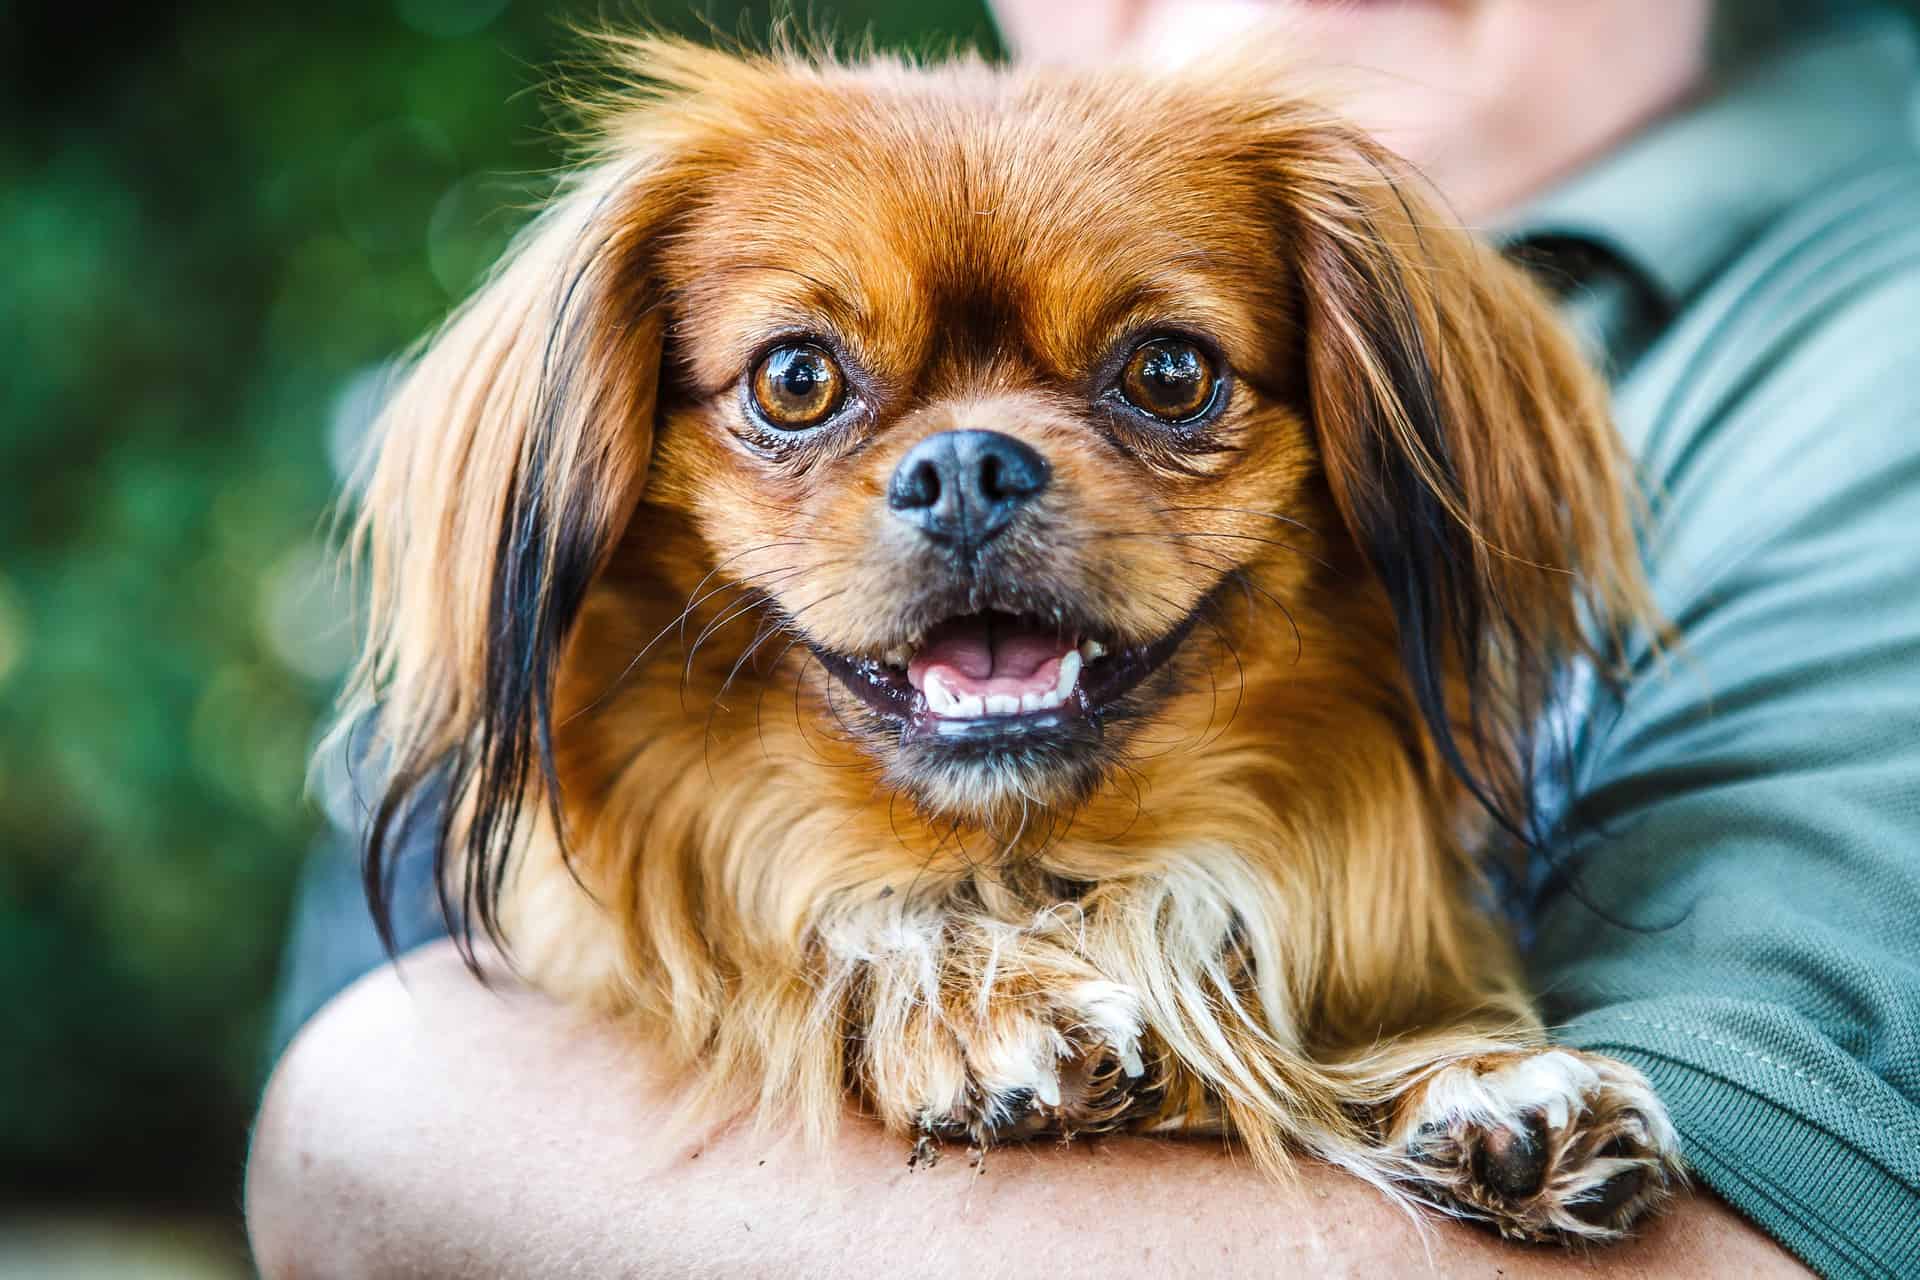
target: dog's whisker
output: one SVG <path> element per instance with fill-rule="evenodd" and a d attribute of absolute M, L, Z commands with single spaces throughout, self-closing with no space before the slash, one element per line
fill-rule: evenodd
<path fill-rule="evenodd" d="M 1271 520 L 1290 525 L 1310 533 L 1320 533 L 1318 529 L 1302 520 L 1282 513 L 1239 507 L 1203 505 L 1182 505 L 1152 508 L 1154 514 L 1172 514 L 1200 512 L 1244 515 Z"/>
<path fill-rule="evenodd" d="M 1080 535 L 1072 540 L 1078 544 L 1132 539 L 1159 540 L 1176 543 L 1199 538 L 1206 538 L 1245 541 L 1276 548 L 1298 556 L 1332 572 L 1335 568 L 1323 558 L 1285 541 L 1255 534 L 1214 530 L 1104 530 L 1090 534 Z"/>
<path fill-rule="evenodd" d="M 1268 590 L 1252 580 L 1251 576 L 1245 569 L 1236 570 L 1229 576 L 1240 584 L 1244 591 L 1257 592 L 1281 612 L 1288 622 L 1293 635 L 1295 646 L 1294 665 L 1298 665 L 1304 655 L 1304 643 L 1303 634 L 1292 611 L 1285 602 Z"/>
<path fill-rule="evenodd" d="M 760 608 L 774 605 L 773 597 L 764 589 L 768 584 L 754 582 L 749 577 L 736 583 L 734 589 L 745 593 L 744 600 L 729 602 L 697 635 L 686 655 L 684 680 L 690 680 L 696 656 L 709 639 L 737 619 Z M 782 576 L 773 579 L 771 585 L 779 586 L 807 571 L 801 568 L 792 567 L 782 571 Z"/>
<path fill-rule="evenodd" d="M 786 565 L 731 579 L 689 603 L 675 622 L 681 627 L 682 645 L 686 647 L 685 626 L 699 606 L 722 595 L 747 591 L 761 591 L 766 584 L 761 580 L 770 579 L 775 586 L 806 570 L 802 566 Z M 693 651 L 697 650 L 711 634 L 712 623 L 693 642 L 687 654 L 690 664 Z M 721 605 L 721 613 L 732 606 Z"/>
<path fill-rule="evenodd" d="M 785 631 L 801 638 L 802 634 L 794 625 L 795 619 L 815 606 L 826 603 L 844 593 L 844 588 L 826 594 L 784 617 L 780 616 L 777 603 L 765 598 L 753 602 L 754 606 L 764 606 L 774 611 L 764 622 L 753 640 L 736 659 L 714 695 L 709 710 L 705 737 L 710 738 L 714 714 L 722 707 L 722 699 L 743 667 L 768 639 Z M 800 640 L 796 638 L 782 652 L 782 657 Z M 737 617 L 744 609 L 732 615 Z"/>
<path fill-rule="evenodd" d="M 772 757 L 766 741 L 764 717 L 765 702 L 768 691 L 773 687 L 771 681 L 762 681 L 759 686 L 755 701 L 755 732 L 763 761 L 771 763 Z M 776 670 L 797 641 L 790 641 L 773 662 Z"/>
<path fill-rule="evenodd" d="M 716 564 L 702 577 L 689 594 L 688 601 L 679 616 L 668 625 L 668 629 L 683 625 L 690 615 L 707 597 L 700 594 L 707 583 L 724 572 L 728 567 L 747 556 L 782 547 L 804 545 L 804 541 L 790 538 L 775 541 L 748 548 L 727 557 Z M 685 645 L 685 633 L 682 629 L 682 644 Z"/>
<path fill-rule="evenodd" d="M 684 713 L 687 694 L 693 682 L 695 666 L 700 650 L 708 639 L 734 621 L 764 607 L 766 597 L 749 589 L 742 600 L 731 602 L 704 627 L 686 653 L 682 668 L 680 684 L 681 707 Z"/>
<path fill-rule="evenodd" d="M 1237 646 L 1232 639 L 1230 628 L 1224 625 L 1224 620 L 1215 620 L 1210 617 L 1209 624 L 1217 637 L 1227 650 L 1236 668 L 1237 678 L 1235 701 L 1226 723 L 1212 740 L 1201 744 L 1199 749 L 1203 751 L 1215 744 L 1228 732 L 1244 705 L 1247 691 L 1246 671 Z M 1208 607 L 1210 615 L 1217 609 L 1217 605 L 1210 601 Z"/>
<path fill-rule="evenodd" d="M 769 626 L 764 618 L 755 639 L 742 653 L 733 665 L 710 701 L 702 736 L 703 757 L 708 767 L 709 778 L 712 782 L 711 753 L 711 743 L 715 717 L 724 707 L 723 700 L 735 677 L 754 652 L 770 636 L 777 633 L 777 629 Z"/>
<path fill-rule="evenodd" d="M 703 595 L 698 595 L 702 587 L 721 570 L 717 566 L 700 580 L 682 611 L 634 653 L 621 670 L 596 697 L 560 721 L 562 727 L 602 706 L 635 671 L 654 647 L 685 622 L 699 605 L 719 595 L 738 590 L 754 578 L 788 571 L 789 567 L 779 567 L 724 584 Z M 789 544 L 776 542 L 749 549 L 729 559 L 728 563 L 745 555 Z"/>
<path fill-rule="evenodd" d="M 723 698 L 741 670 L 768 639 L 782 632 L 782 625 L 776 617 L 765 618 L 755 637 L 737 658 L 716 692 L 714 699 L 716 705 Z M 791 642 L 781 655 L 791 649 Z"/>

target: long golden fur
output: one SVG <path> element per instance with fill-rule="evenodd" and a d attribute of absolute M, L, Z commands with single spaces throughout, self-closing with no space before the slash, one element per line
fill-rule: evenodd
<path fill-rule="evenodd" d="M 665 1044 L 706 1096 L 826 1132 L 849 1092 L 903 1134 L 978 1140 L 1107 1128 L 1230 1129 L 1270 1168 L 1298 1149 L 1516 1235 L 1611 1237 L 1660 1197 L 1677 1170 L 1664 1114 L 1630 1068 L 1545 1048 L 1509 946 L 1483 914 L 1480 851 L 1495 832 L 1529 840 L 1534 726 L 1556 670 L 1582 655 L 1600 662 L 1643 604 L 1626 478 L 1601 389 L 1530 282 L 1436 214 L 1393 157 L 1296 94 L 1259 58 L 1191 73 L 1079 72 L 734 54 L 639 38 L 614 44 L 634 86 L 596 111 L 594 151 L 486 284 L 426 347 L 390 406 L 362 511 L 373 611 L 357 699 L 374 712 L 394 778 L 375 829 L 369 879 L 378 899 L 398 832 L 438 820 L 449 907 L 504 942 L 526 975 Z M 959 609 L 1046 617 L 1133 653 L 1177 639 L 1171 658 L 1065 744 L 952 757 L 858 700 L 819 655 L 871 663 Z M 957 428 L 1002 432 L 1044 455 L 1052 480 L 986 562 L 956 571 L 888 513 L 888 479 L 916 442 Z M 1225 408 L 1201 428 L 1158 430 L 1102 397 L 1101 372 L 1142 335 L 1171 330 L 1219 354 Z M 835 429 L 788 440 L 755 421 L 742 389 L 759 356 L 795 334 L 832 346 L 858 399 Z"/>

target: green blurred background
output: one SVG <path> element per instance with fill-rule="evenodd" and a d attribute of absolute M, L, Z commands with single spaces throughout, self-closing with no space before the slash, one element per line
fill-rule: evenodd
<path fill-rule="evenodd" d="M 322 824 L 304 784 L 314 738 L 353 646 L 349 606 L 333 579 L 325 518 L 344 444 L 380 364 L 433 324 L 497 254 L 560 157 L 542 80 L 580 45 L 568 24 L 603 19 L 733 35 L 768 31 L 767 6 L 655 0 L 645 10 L 501 0 L 344 0 L 320 5 L 0 6 L 0 351 L 0 819 L 0 1215 L 13 1222 L 144 1220 L 163 1246 L 189 1222 L 237 1262 L 238 1199 L 246 1126 L 263 1078 L 269 1010 L 295 877 Z M 911 46 L 952 38 L 992 48 L 993 35 L 978 2 L 816 3 L 807 24 Z M 0 1239 L 0 1273 L 32 1250 Z"/>

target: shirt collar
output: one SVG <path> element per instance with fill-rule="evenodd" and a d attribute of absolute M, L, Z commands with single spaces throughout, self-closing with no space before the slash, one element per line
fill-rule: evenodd
<path fill-rule="evenodd" d="M 1567 236 L 1601 244 L 1645 276 L 1668 308 L 1677 308 L 1768 221 L 1796 200 L 1880 155 L 1913 151 L 1916 69 L 1920 62 L 1914 31 L 1903 18 L 1876 10 L 1739 71 L 1708 99 L 1669 118 L 1521 210 L 1494 230 L 1502 239 Z"/>

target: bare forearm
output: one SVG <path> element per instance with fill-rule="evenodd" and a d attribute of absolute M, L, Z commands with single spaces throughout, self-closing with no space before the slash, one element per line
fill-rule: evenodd
<path fill-rule="evenodd" d="M 489 991 L 472 980 L 446 945 L 413 954 L 401 972 L 373 975 L 328 1007 L 289 1052 L 264 1104 L 248 1179 L 248 1221 L 265 1275 L 782 1275 L 988 1276 L 1382 1274 L 1494 1275 L 1801 1274 L 1790 1258 L 1715 1201 L 1692 1198 L 1629 1244 L 1586 1259 L 1509 1245 L 1457 1224 L 1418 1225 L 1359 1182 L 1320 1167 L 1304 1167 L 1295 1186 L 1277 1186 L 1214 1144 L 1126 1139 L 996 1150 L 977 1168 L 956 1150 L 934 1167 L 910 1172 L 901 1140 L 851 1117 L 828 1153 L 747 1132 L 667 1134 L 672 1105 L 646 1050 L 615 1027 L 592 1024 L 506 981 Z"/>

